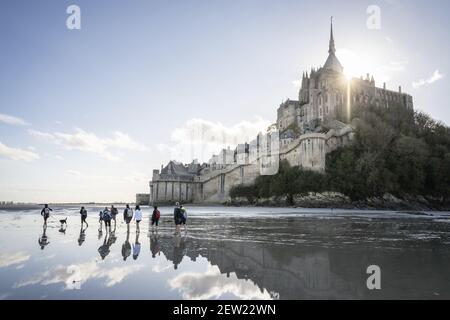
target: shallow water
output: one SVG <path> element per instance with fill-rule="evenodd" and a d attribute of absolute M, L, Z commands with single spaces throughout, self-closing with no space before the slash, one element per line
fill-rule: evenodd
<path fill-rule="evenodd" d="M 0 211 L 0 299 L 240 299 L 450 299 L 450 213 L 428 212 L 424 215 L 384 211 L 274 208 L 188 207 L 188 232 L 180 237 L 173 235 L 172 208 L 161 208 L 162 216 L 158 233 L 149 233 L 148 218 L 151 209 L 144 208 L 144 218 L 139 235 L 133 223 L 128 234 L 120 213 L 114 234 L 99 233 L 98 214 L 100 207 L 89 207 L 89 228 L 82 232 L 77 207 L 58 207 L 50 219 L 44 237 L 41 217 L 37 211 Z M 369 265 L 378 265 L 381 269 L 381 290 L 369 290 L 366 285 L 367 276 L 366 270 Z M 68 227 L 60 231 L 59 218 L 68 217 Z"/>

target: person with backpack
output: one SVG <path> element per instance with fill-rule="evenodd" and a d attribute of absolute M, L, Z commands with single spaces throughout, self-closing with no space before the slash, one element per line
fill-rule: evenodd
<path fill-rule="evenodd" d="M 179 202 L 176 202 L 176 206 L 174 209 L 174 220 L 176 229 L 175 231 L 175 235 L 180 234 L 180 227 L 182 223 L 183 219 L 183 214 L 180 207 Z"/>
<path fill-rule="evenodd" d="M 127 225 L 127 229 L 129 230 L 129 224 L 132 220 L 133 216 L 133 211 L 130 207 L 129 204 L 127 204 L 123 214 L 124 216 L 124 220 Z"/>
<path fill-rule="evenodd" d="M 111 214 L 108 208 L 106 206 L 105 209 L 103 211 L 103 220 L 105 224 L 105 231 L 107 232 L 109 225 L 109 229 L 111 232 L 111 218 L 112 220 Z"/>
<path fill-rule="evenodd" d="M 116 217 L 118 213 L 118 209 L 115 207 L 113 206 L 115 205 L 111 205 L 111 212 L 112 220 L 114 221 L 115 227 L 116 225 Z"/>
<path fill-rule="evenodd" d="M 43 209 L 41 211 L 41 216 L 43 216 L 44 220 L 44 224 L 46 227 L 47 223 L 47 219 L 49 218 L 51 210 L 52 211 L 54 211 L 50 208 L 49 208 L 48 204 L 45 204 Z"/>
<path fill-rule="evenodd" d="M 157 206 L 154 206 L 154 208 L 151 219 L 152 233 L 154 230 L 154 226 L 156 226 L 156 230 L 157 232 L 160 216 L 160 211 L 159 211 Z"/>
<path fill-rule="evenodd" d="M 136 220 L 136 232 L 138 233 L 140 232 L 139 223 L 141 222 L 142 218 L 142 212 L 139 205 L 138 204 L 135 208 L 134 217 L 135 222 Z"/>
<path fill-rule="evenodd" d="M 87 214 L 87 209 L 86 211 L 85 207 L 81 207 L 80 213 L 81 217 L 81 226 L 83 229 L 83 223 L 87 224 L 86 225 L 86 227 L 88 227 L 88 223 L 86 222 Z"/>

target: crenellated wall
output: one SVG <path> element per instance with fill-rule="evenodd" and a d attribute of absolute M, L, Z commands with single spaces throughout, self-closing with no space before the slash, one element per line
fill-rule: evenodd
<path fill-rule="evenodd" d="M 190 178 L 182 178 L 170 175 L 161 175 L 158 170 L 154 170 L 153 179 L 150 183 L 150 201 L 156 204 L 173 203 L 177 202 L 188 203 L 223 203 L 230 199 L 230 191 L 232 187 L 241 184 L 250 186 L 263 171 L 262 164 L 266 158 L 259 156 L 253 162 L 244 164 L 230 164 L 215 170 L 209 168 Z M 281 145 L 276 161 L 272 164 L 277 164 L 279 160 L 287 160 L 291 166 L 298 166 L 317 171 L 324 171 L 326 154 L 341 146 L 351 142 L 353 135 L 352 127 L 346 126 L 340 129 L 332 129 L 326 133 L 311 133 L 302 135 L 287 145 Z"/>

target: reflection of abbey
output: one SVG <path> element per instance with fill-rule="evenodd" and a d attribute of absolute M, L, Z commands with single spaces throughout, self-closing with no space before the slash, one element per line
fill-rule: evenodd
<path fill-rule="evenodd" d="M 154 170 L 150 188 L 150 202 L 159 203 L 180 201 L 185 202 L 222 202 L 228 200 L 231 187 L 240 184 L 251 184 L 260 173 L 274 174 L 269 168 L 276 168 L 279 160 L 285 159 L 293 166 L 301 166 L 308 169 L 321 171 L 325 169 L 325 160 L 326 154 L 351 141 L 353 136 L 353 129 L 349 121 L 351 106 L 376 106 L 380 108 L 388 108 L 392 104 L 402 105 L 406 108 L 413 108 L 412 96 L 402 93 L 400 86 L 398 91 L 387 90 L 385 83 L 382 88 L 376 87 L 374 78 L 368 75 L 364 78 L 347 80 L 344 75 L 342 66 L 337 58 L 333 34 L 333 28 L 331 24 L 328 57 L 323 67 L 311 70 L 303 74 L 298 100 L 287 100 L 280 105 L 277 111 L 276 131 L 273 125 L 269 128 L 267 133 L 258 135 L 255 140 L 239 145 L 233 150 L 228 148 L 213 156 L 208 163 L 201 164 L 194 162 L 188 165 L 172 161 L 160 170 Z M 137 195 L 137 203 L 148 203 L 149 195 Z M 276 139 L 279 144 L 268 143 Z"/>

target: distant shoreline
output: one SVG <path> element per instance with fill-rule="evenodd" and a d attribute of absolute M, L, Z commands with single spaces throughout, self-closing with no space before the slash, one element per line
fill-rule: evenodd
<path fill-rule="evenodd" d="M 327 205 L 315 203 L 305 203 L 302 205 L 288 205 L 284 203 L 266 203 L 268 202 L 262 203 L 228 202 L 226 203 L 185 203 L 186 206 L 205 207 L 226 207 L 249 208 L 281 208 L 304 209 L 327 209 L 331 210 L 335 209 L 340 210 L 369 210 L 392 211 L 398 211 L 416 213 L 431 211 L 440 211 L 445 212 L 450 211 L 450 208 L 444 207 L 440 208 L 432 207 L 416 207 L 413 205 L 405 207 L 406 206 L 400 205 L 374 206 L 367 203 L 339 204 Z M 49 203 L 49 207 L 58 207 L 105 206 L 109 206 L 113 205 L 119 207 L 123 207 L 128 203 L 94 203 Z M 43 204 L 18 204 L 0 205 L 0 211 L 33 210 L 42 210 Z M 173 207 L 175 204 L 165 203 L 160 203 L 158 207 Z M 152 205 L 141 205 L 141 207 L 152 207 Z M 136 204 L 130 202 L 129 204 L 134 206 Z"/>

